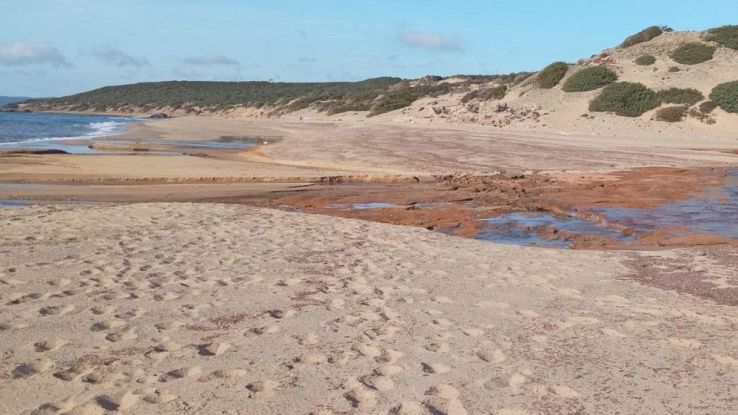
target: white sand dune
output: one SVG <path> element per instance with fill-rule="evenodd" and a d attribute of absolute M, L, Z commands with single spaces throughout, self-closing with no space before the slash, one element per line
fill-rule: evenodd
<path fill-rule="evenodd" d="M 735 307 L 714 304 L 702 299 L 642 285 L 622 278 L 633 272 L 627 265 L 636 254 L 564 251 L 513 247 L 450 237 L 418 229 L 236 206 L 201 204 L 144 204 L 117 206 L 34 207 L 0 210 L 0 414 L 166 414 L 335 414 L 339 413 L 416 414 L 733 414 L 738 396 L 738 316 Z M 672 252 L 649 254 L 668 259 Z"/>

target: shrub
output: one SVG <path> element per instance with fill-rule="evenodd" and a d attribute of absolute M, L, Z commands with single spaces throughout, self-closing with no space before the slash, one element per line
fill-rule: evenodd
<path fill-rule="evenodd" d="M 659 109 L 655 115 L 655 119 L 659 121 L 670 122 L 680 122 L 686 116 L 687 112 L 687 106 L 672 106 Z"/>
<path fill-rule="evenodd" d="M 646 42 L 651 40 L 659 36 L 664 33 L 664 29 L 658 26 L 651 26 L 627 38 L 620 46 L 622 48 L 626 48 L 637 44 Z"/>
<path fill-rule="evenodd" d="M 725 26 L 716 28 L 709 30 L 706 39 L 717 43 L 723 46 L 736 50 L 738 50 L 738 25 L 734 25 L 730 26 Z"/>
<path fill-rule="evenodd" d="M 710 95 L 710 100 L 714 102 L 718 106 L 724 110 L 731 113 L 738 113 L 738 81 L 734 81 L 732 82 L 724 83 L 717 86 L 713 89 Z"/>
<path fill-rule="evenodd" d="M 695 89 L 688 89 L 670 88 L 670 89 L 658 91 L 657 96 L 660 102 L 672 104 L 682 104 L 690 106 L 702 101 L 704 98 L 703 94 L 699 91 Z"/>
<path fill-rule="evenodd" d="M 639 83 L 619 82 L 606 86 L 599 96 L 594 99 L 590 102 L 590 111 L 595 112 L 611 112 L 622 116 L 637 117 L 652 109 L 656 108 L 659 104 L 656 92 Z"/>
<path fill-rule="evenodd" d="M 668 72 L 672 73 L 676 73 L 681 71 L 681 69 L 679 67 L 673 66 L 668 69 Z"/>
<path fill-rule="evenodd" d="M 717 104 L 713 101 L 705 101 L 699 105 L 699 111 L 704 114 L 710 114 L 716 107 L 717 109 Z"/>
<path fill-rule="evenodd" d="M 542 70 L 538 75 L 538 83 L 540 87 L 546 89 L 550 89 L 556 86 L 561 81 L 568 71 L 569 65 L 563 62 L 554 62 Z"/>
<path fill-rule="evenodd" d="M 484 89 L 475 90 L 468 93 L 461 99 L 461 103 L 466 103 L 474 99 L 478 99 L 480 101 L 487 101 L 492 99 L 499 100 L 505 97 L 507 90 L 507 86 L 501 85 L 503 86 L 496 86 Z"/>
<path fill-rule="evenodd" d="M 563 89 L 566 92 L 579 92 L 595 90 L 612 83 L 617 80 L 617 76 L 615 72 L 603 66 L 596 66 L 583 69 L 572 75 L 564 84 Z"/>
<path fill-rule="evenodd" d="M 656 58 L 652 55 L 648 54 L 638 57 L 635 61 L 636 64 L 642 66 L 648 66 L 652 65 L 656 62 Z"/>
<path fill-rule="evenodd" d="M 372 107 L 371 116 L 388 112 L 407 107 L 419 99 L 425 97 L 437 97 L 451 92 L 451 86 L 447 83 L 443 83 L 436 85 L 405 86 L 393 90 L 380 97 Z"/>
<path fill-rule="evenodd" d="M 693 65 L 705 62 L 712 59 L 716 48 L 707 44 L 696 42 L 693 42 L 682 45 L 672 52 L 671 57 L 673 60 L 679 63 L 689 65 Z"/>

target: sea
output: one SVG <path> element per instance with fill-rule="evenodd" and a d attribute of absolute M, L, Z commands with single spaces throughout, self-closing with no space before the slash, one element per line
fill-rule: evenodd
<path fill-rule="evenodd" d="M 23 148 L 44 149 L 57 147 L 59 141 L 74 139 L 86 139 L 123 133 L 128 123 L 139 120 L 135 117 L 76 114 L 8 112 L 0 112 L 0 150 L 10 148 Z"/>

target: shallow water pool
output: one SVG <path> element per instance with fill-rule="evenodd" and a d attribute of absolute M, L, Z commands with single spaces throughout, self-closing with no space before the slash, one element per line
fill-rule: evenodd
<path fill-rule="evenodd" d="M 574 234 L 589 235 L 626 241 L 634 239 L 624 234 L 620 231 L 603 224 L 574 217 L 559 217 L 546 212 L 514 212 L 491 218 L 485 220 L 486 225 L 483 229 L 475 238 L 476 239 L 500 243 L 529 246 L 542 246 L 560 248 L 570 248 L 571 242 L 560 239 L 550 239 L 540 235 L 548 229 L 554 229 Z"/>

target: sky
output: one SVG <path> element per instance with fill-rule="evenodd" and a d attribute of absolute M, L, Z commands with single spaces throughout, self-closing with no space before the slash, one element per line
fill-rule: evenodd
<path fill-rule="evenodd" d="M 651 25 L 667 25 L 677 30 L 700 30 L 738 22 L 737 0 L 612 0 L 608 1 L 576 0 L 477 0 L 199 0 L 0 0 L 0 95 L 41 97 L 66 95 L 105 86 L 149 81 L 191 80 L 352 81 L 381 76 L 415 78 L 426 75 L 491 74 L 537 70 L 556 60 L 575 61 L 620 43 L 627 36 Z"/>

